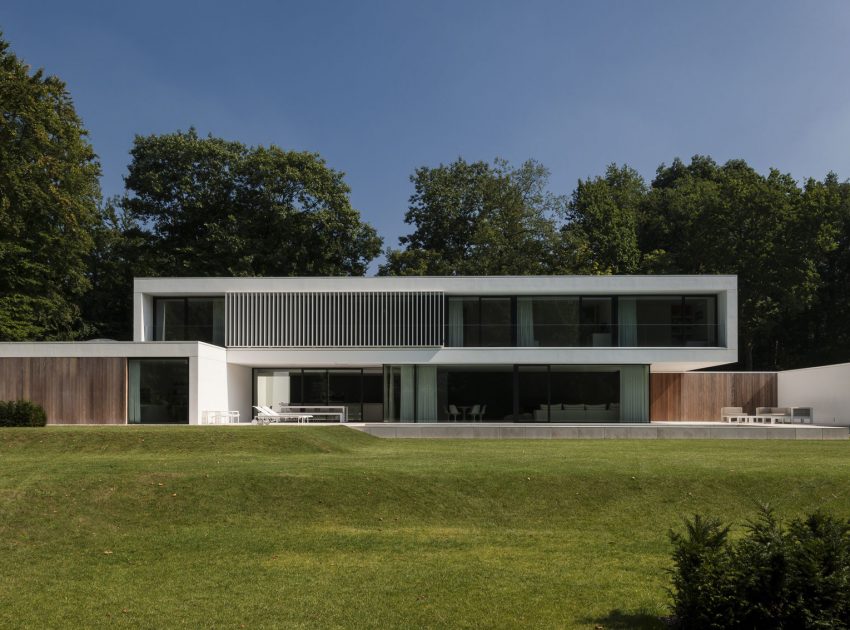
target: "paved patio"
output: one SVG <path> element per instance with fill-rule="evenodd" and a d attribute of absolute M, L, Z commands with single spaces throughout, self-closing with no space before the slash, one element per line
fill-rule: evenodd
<path fill-rule="evenodd" d="M 842 427 L 811 425 L 733 425 L 717 422 L 694 423 L 690 422 L 655 422 L 638 424 L 522 424 L 486 423 L 346 423 L 348 427 L 382 438 L 526 439 L 773 439 L 796 440 L 847 440 L 850 436 L 850 428 Z"/>

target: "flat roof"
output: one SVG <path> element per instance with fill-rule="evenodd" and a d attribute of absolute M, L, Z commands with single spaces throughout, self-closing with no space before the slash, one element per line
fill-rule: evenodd
<path fill-rule="evenodd" d="M 165 277 L 159 278 L 143 277 L 134 279 L 134 292 L 161 296 L 194 294 L 221 295 L 230 292 L 331 292 L 354 291 L 435 291 L 448 293 L 481 295 L 512 294 L 523 295 L 569 293 L 592 294 L 710 293 L 737 290 L 737 275 L 552 275 L 548 276 L 382 276 L 360 277 Z"/>

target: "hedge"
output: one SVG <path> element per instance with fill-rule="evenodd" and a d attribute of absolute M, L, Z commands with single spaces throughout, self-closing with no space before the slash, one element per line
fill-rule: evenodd
<path fill-rule="evenodd" d="M 0 427 L 28 427 L 45 426 L 47 420 L 45 411 L 40 405 L 26 400 L 19 400 L 17 401 L 0 401 Z"/>
<path fill-rule="evenodd" d="M 730 629 L 846 629 L 850 628 L 850 522 L 819 512 L 793 520 L 785 527 L 769 507 L 763 507 L 757 519 L 748 523 L 743 537 L 735 541 L 729 539 L 730 528 L 718 520 L 697 515 L 685 524 L 685 533 L 670 532 L 673 545 L 673 601 L 674 623 L 681 628 Z"/>

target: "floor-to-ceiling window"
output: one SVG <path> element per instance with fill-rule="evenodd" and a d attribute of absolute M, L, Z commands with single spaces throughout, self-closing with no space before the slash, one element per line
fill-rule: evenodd
<path fill-rule="evenodd" d="M 661 347 L 691 346 L 698 347 L 709 347 L 717 345 L 716 296 L 634 296 L 619 298 L 620 346 Z"/>
<path fill-rule="evenodd" d="M 444 366 L 437 369 L 437 416 L 439 420 L 496 421 L 511 420 L 513 413 L 513 366 Z"/>
<path fill-rule="evenodd" d="M 254 372 L 254 392 L 255 404 L 268 406 L 275 410 L 287 405 L 304 406 L 345 406 L 347 420 L 378 422 L 383 419 L 382 368 L 308 368 L 256 368 Z"/>
<path fill-rule="evenodd" d="M 181 297 L 177 298 L 154 298 L 154 341 L 201 341 L 223 346 L 225 333 L 224 318 L 224 297 Z"/>
<path fill-rule="evenodd" d="M 446 344 L 451 347 L 508 347 L 514 345 L 513 337 L 512 302 L 511 297 L 450 297 L 447 302 L 446 335 Z"/>
<path fill-rule="evenodd" d="M 158 358 L 154 359 L 128 359 L 128 423 L 155 424 L 159 423 L 170 424 L 187 424 L 189 420 L 189 360 L 184 358 Z"/>

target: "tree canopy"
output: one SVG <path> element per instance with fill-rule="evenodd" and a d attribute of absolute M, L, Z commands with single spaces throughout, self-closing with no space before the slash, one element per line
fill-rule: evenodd
<path fill-rule="evenodd" d="M 62 81 L 39 70 L 34 72 L 10 50 L 7 42 L 0 37 L 0 341 L 70 339 L 86 334 L 78 303 L 90 286 L 87 260 L 93 244 L 92 233 L 99 222 L 99 163 Z"/>
<path fill-rule="evenodd" d="M 149 274 L 184 276 L 226 276 L 363 275 L 371 261 L 380 253 L 381 241 L 373 227 L 361 221 L 359 213 L 350 205 L 349 190 L 342 173 L 329 167 L 316 153 L 287 151 L 274 146 L 248 147 L 241 143 L 213 137 L 200 138 L 194 129 L 184 132 L 135 138 L 126 180 L 127 193 L 119 202 L 126 217 L 149 236 L 140 254 Z"/>
<path fill-rule="evenodd" d="M 380 270 L 382 275 L 462 275 L 539 274 L 552 272 L 558 240 L 553 217 L 565 207 L 565 199 L 549 193 L 546 187 L 549 173 L 541 164 L 530 160 L 515 169 L 503 161 L 470 163 L 458 158 L 452 164 L 418 168 L 410 178 L 414 188 L 404 222 L 414 226 L 413 232 L 399 239 L 403 249 L 390 249 Z"/>

